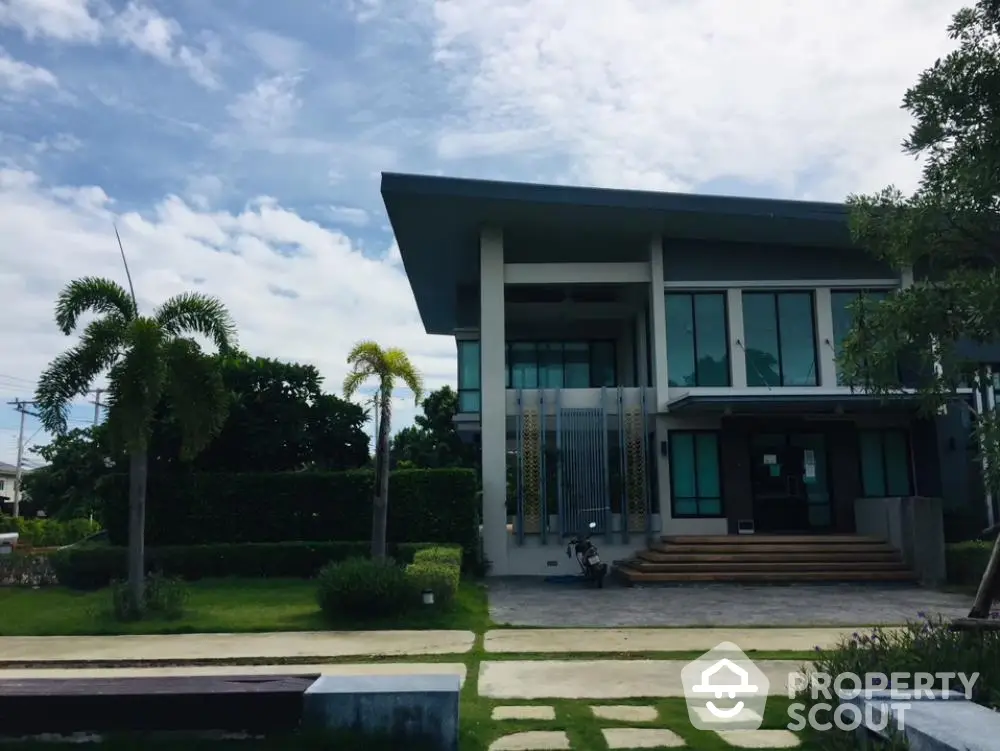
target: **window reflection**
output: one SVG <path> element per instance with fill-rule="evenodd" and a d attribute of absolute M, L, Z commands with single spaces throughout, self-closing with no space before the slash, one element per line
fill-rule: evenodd
<path fill-rule="evenodd" d="M 818 382 L 813 294 L 806 291 L 790 292 L 743 292 L 743 308 L 747 378 L 748 386 L 815 386 Z"/>
<path fill-rule="evenodd" d="M 709 292 L 705 293 L 668 293 L 665 297 L 665 307 L 667 322 L 667 352 L 669 385 L 676 387 L 691 387 L 730 386 L 730 376 L 726 297 L 724 293 Z"/>
<path fill-rule="evenodd" d="M 835 355 L 837 359 L 837 379 L 838 385 L 846 385 L 846 380 L 839 362 L 843 352 L 844 341 L 854 325 L 854 315 L 850 307 L 864 295 L 871 300 L 879 302 L 885 299 L 889 293 L 885 290 L 851 290 L 849 291 L 835 291 L 831 293 L 831 301 Z"/>

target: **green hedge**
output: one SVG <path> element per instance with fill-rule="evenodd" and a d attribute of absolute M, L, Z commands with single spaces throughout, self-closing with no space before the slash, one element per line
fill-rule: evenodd
<path fill-rule="evenodd" d="M 946 565 L 948 581 L 953 584 L 967 586 L 975 586 L 979 584 L 988 562 L 993 546 L 993 542 L 979 541 L 968 541 L 946 545 Z"/>
<path fill-rule="evenodd" d="M 189 580 L 230 577 L 276 578 L 312 578 L 327 563 L 370 556 L 370 542 L 287 542 L 153 547 L 146 550 L 146 570 Z M 66 549 L 52 553 L 49 557 L 59 583 L 74 589 L 98 589 L 127 576 L 127 548 L 120 546 Z M 434 547 L 432 543 L 404 543 L 390 546 L 390 555 L 399 563 L 409 563 L 422 548 Z"/>
<path fill-rule="evenodd" d="M 148 482 L 146 520 L 148 546 L 301 541 L 353 541 L 371 539 L 373 472 L 360 470 L 344 472 L 244 473 L 177 473 L 161 476 L 151 475 Z M 473 469 L 441 469 L 433 470 L 401 470 L 390 473 L 388 542 L 433 542 L 459 544 L 468 554 L 478 549 L 477 478 Z M 128 476 L 118 475 L 104 479 L 99 490 L 105 504 L 105 523 L 112 545 L 126 545 L 128 516 Z"/>
<path fill-rule="evenodd" d="M 0 533 L 18 532 L 19 536 L 18 544 L 36 547 L 53 547 L 67 545 L 77 542 L 92 534 L 100 531 L 100 524 L 89 519 L 75 519 L 63 521 L 52 519 L 46 519 L 0 516 Z"/>

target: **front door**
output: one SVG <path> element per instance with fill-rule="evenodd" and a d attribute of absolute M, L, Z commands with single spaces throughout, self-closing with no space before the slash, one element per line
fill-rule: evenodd
<path fill-rule="evenodd" d="M 755 531 L 763 532 L 809 532 L 829 529 L 832 523 L 828 482 L 826 448 L 823 434 L 810 433 L 753 434 L 750 451 Z"/>

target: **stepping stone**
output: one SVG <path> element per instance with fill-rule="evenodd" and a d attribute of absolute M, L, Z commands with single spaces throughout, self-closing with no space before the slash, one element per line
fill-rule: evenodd
<path fill-rule="evenodd" d="M 649 722 L 657 720 L 657 712 L 656 707 L 627 705 L 608 705 L 604 706 L 590 706 L 594 716 L 600 719 L 625 722 Z"/>
<path fill-rule="evenodd" d="M 506 706 L 497 706 L 492 709 L 492 720 L 555 720 L 555 711 L 554 707 L 529 705 L 525 706 L 511 705 Z"/>
<path fill-rule="evenodd" d="M 604 737 L 609 749 L 644 749 L 675 748 L 685 746 L 685 741 L 679 735 L 668 729 L 621 728 L 602 729 Z"/>
<path fill-rule="evenodd" d="M 715 727 L 722 728 L 725 724 L 725 720 L 721 719 L 710 713 L 706 707 L 702 706 L 693 706 L 689 708 L 696 716 L 701 723 L 714 725 Z M 762 722 L 761 716 L 749 709 L 746 709 L 735 718 L 741 723 Z"/>
<path fill-rule="evenodd" d="M 716 731 L 719 736 L 731 746 L 739 748 L 760 748 L 764 749 L 795 748 L 801 745 L 798 737 L 790 731 L 782 729 L 772 729 L 770 730 L 748 730 Z"/>
<path fill-rule="evenodd" d="M 570 747 L 570 742 L 566 733 L 562 731 L 530 731 L 511 734 L 499 738 L 490 745 L 489 751 L 568 751 Z"/>

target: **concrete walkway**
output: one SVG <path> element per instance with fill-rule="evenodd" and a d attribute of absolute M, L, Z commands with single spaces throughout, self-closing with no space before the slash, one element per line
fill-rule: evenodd
<path fill-rule="evenodd" d="M 427 631 L 293 632 L 284 633 L 91 636 L 0 637 L 0 662 L 159 662 L 205 660 L 231 660 L 309 658 L 343 658 L 348 657 L 463 654 L 471 651 L 476 637 L 472 631 Z"/>

